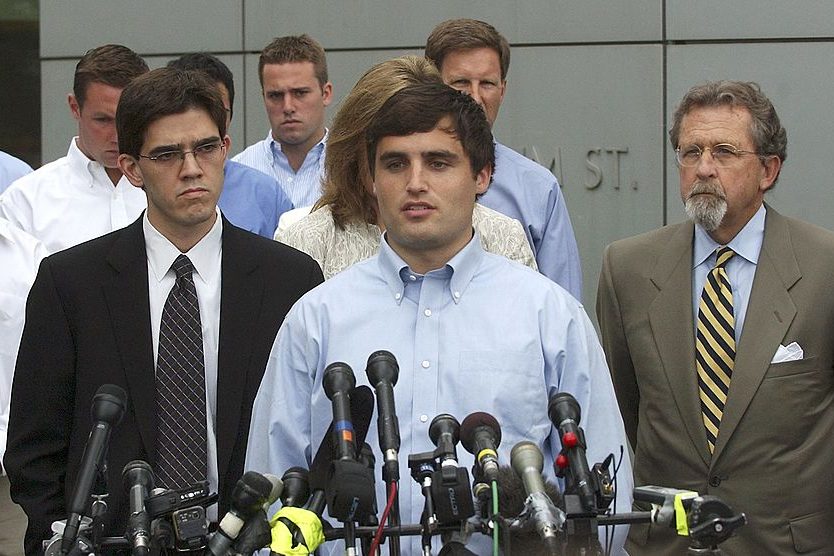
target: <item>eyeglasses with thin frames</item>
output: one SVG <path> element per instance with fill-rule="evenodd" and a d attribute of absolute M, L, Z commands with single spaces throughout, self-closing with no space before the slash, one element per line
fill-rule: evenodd
<path fill-rule="evenodd" d="M 190 150 L 176 150 L 166 151 L 149 156 L 140 154 L 137 156 L 151 161 L 161 167 L 168 168 L 172 168 L 183 163 L 187 154 L 192 154 L 198 164 L 217 162 L 222 158 L 222 154 L 227 146 L 221 142 L 214 142 L 197 146 Z"/>
<path fill-rule="evenodd" d="M 675 154 L 677 163 L 682 167 L 693 167 L 698 165 L 705 152 L 709 151 L 715 165 L 721 168 L 733 167 L 739 161 L 742 156 L 749 155 L 754 155 L 763 160 L 770 157 L 752 151 L 748 151 L 740 149 L 730 144 L 718 144 L 711 147 L 706 146 L 692 145 L 675 148 Z"/>

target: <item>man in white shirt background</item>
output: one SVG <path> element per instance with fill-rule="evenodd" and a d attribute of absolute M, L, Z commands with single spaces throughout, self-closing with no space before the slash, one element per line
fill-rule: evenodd
<path fill-rule="evenodd" d="M 115 120 L 116 110 L 122 89 L 136 77 L 148 71 L 148 66 L 142 58 L 125 46 L 110 44 L 91 49 L 81 59 L 75 69 L 73 92 L 68 95 L 68 104 L 73 117 L 78 123 L 78 135 L 71 140 L 67 156 L 60 158 L 17 180 L 0 197 L 0 215 L 41 241 L 50 253 L 58 251 L 123 227 L 135 220 L 146 206 L 145 195 L 126 181 L 116 163 L 119 155 Z"/>
<path fill-rule="evenodd" d="M 259 75 L 265 107 L 271 128 L 266 138 L 250 146 L 232 159 L 276 178 L 296 208 L 312 206 L 321 194 L 320 181 L 324 158 L 324 148 L 326 140 L 325 109 L 333 99 L 333 89 L 328 77 L 325 51 L 317 41 L 306 35 L 278 37 L 263 49 L 259 61 Z"/>

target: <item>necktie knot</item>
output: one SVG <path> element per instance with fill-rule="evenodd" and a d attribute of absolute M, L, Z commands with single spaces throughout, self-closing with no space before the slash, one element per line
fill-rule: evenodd
<path fill-rule="evenodd" d="M 718 248 L 717 252 L 717 256 L 715 268 L 724 268 L 728 262 L 736 253 L 729 247 L 724 247 Z"/>
<path fill-rule="evenodd" d="M 178 282 L 185 278 L 190 278 L 194 270 L 194 266 L 188 257 L 181 253 L 175 260 L 171 267 L 175 271 L 177 283 Z"/>

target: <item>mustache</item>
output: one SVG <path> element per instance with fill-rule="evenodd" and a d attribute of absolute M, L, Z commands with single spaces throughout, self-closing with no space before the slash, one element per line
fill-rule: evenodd
<path fill-rule="evenodd" d="M 687 196 L 687 200 L 696 195 L 703 194 L 710 194 L 715 196 L 722 200 L 726 200 L 726 194 L 722 186 L 716 182 L 696 181 L 693 185 L 691 190 Z"/>

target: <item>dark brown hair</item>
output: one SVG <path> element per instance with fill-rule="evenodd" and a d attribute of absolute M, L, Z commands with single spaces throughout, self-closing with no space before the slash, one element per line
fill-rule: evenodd
<path fill-rule="evenodd" d="M 280 64 L 300 62 L 309 62 L 313 64 L 316 77 L 322 87 L 328 82 L 328 73 L 325 52 L 321 44 L 307 34 L 297 36 L 288 36 L 276 38 L 264 48 L 260 55 L 258 70 L 261 86 L 263 86 L 263 69 L 266 64 Z"/>
<path fill-rule="evenodd" d="M 135 78 L 149 71 L 148 65 L 140 56 L 130 49 L 124 46 L 115 44 L 108 44 L 88 50 L 80 60 L 76 66 L 74 77 L 73 92 L 79 107 L 83 108 L 88 86 L 94 82 L 105 84 L 117 88 L 124 88 Z"/>
<path fill-rule="evenodd" d="M 450 52 L 480 48 L 488 48 L 494 50 L 498 54 L 501 71 L 501 79 L 506 80 L 510 62 L 510 49 L 508 41 L 491 25 L 483 21 L 462 18 L 445 21 L 437 25 L 428 37 L 425 49 L 425 55 L 441 70 L 445 58 Z"/>
<path fill-rule="evenodd" d="M 217 126 L 221 138 L 226 135 L 226 114 L 220 93 L 215 83 L 203 72 L 166 67 L 153 70 L 130 83 L 123 91 L 117 108 L 116 121 L 120 153 L 138 156 L 143 146 L 147 129 L 156 120 L 169 115 L 183 113 L 192 108 L 205 110 Z"/>

